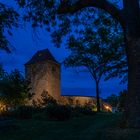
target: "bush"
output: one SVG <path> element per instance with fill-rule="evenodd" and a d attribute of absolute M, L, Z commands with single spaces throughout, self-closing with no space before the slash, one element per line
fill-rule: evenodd
<path fill-rule="evenodd" d="M 77 106 L 73 107 L 69 105 L 52 104 L 51 104 L 43 108 L 36 107 L 30 106 L 21 106 L 13 111 L 9 111 L 1 112 L 1 116 L 3 117 L 7 117 L 21 119 L 31 119 L 31 118 L 39 120 L 55 120 L 64 121 L 70 119 L 72 117 L 79 117 L 85 115 L 93 115 L 97 113 L 93 111 L 92 112 L 92 108 L 85 106 Z"/>
<path fill-rule="evenodd" d="M 73 108 L 73 115 L 77 117 L 81 116 L 82 115 L 93 115 L 97 112 L 92 111 L 92 108 L 88 107 L 83 106 L 85 107 L 81 106 L 77 106 Z"/>
<path fill-rule="evenodd" d="M 81 111 L 83 112 L 80 112 L 84 115 L 94 115 L 95 113 L 96 112 L 92 111 L 92 109 L 87 107 L 83 107 Z"/>
<path fill-rule="evenodd" d="M 46 107 L 48 117 L 50 118 L 48 119 L 51 119 L 63 121 L 70 119 L 72 111 L 72 108 L 70 106 L 66 105 L 50 105 Z"/>
<path fill-rule="evenodd" d="M 43 112 L 33 114 L 32 118 L 36 120 L 41 120 L 45 121 L 49 120 L 48 116 L 45 111 L 41 111 Z"/>
<path fill-rule="evenodd" d="M 82 112 L 82 108 L 80 106 L 76 106 L 72 108 L 72 117 L 79 117 L 83 115 Z"/>
<path fill-rule="evenodd" d="M 7 118 L 11 117 L 11 112 L 7 111 L 3 110 L 5 111 L 1 111 L 0 114 L 0 118 Z"/>
<path fill-rule="evenodd" d="M 46 107 L 47 115 L 49 119 L 54 120 L 58 120 L 62 121 L 70 119 L 70 117 L 78 117 L 84 115 L 93 115 L 97 113 L 95 112 L 93 112 L 91 108 L 78 106 L 74 107 L 72 107 L 68 105 L 60 105 L 56 104 L 58 105 L 50 105 Z"/>
<path fill-rule="evenodd" d="M 37 107 L 30 106 L 22 106 L 18 107 L 18 108 L 13 110 L 1 111 L 0 114 L 0 119 L 1 117 L 4 118 L 9 118 L 24 119 L 29 119 L 34 118 L 32 117 L 45 112 L 44 110 L 46 109 Z M 43 116 L 44 117 L 46 114 Z"/>
<path fill-rule="evenodd" d="M 34 112 L 35 112 L 35 108 L 31 106 L 20 106 L 20 107 L 12 112 L 12 116 L 15 118 L 22 119 L 31 119 Z"/>
<path fill-rule="evenodd" d="M 50 95 L 49 94 L 47 91 L 43 91 L 41 95 L 42 103 L 41 105 L 43 106 L 56 105 L 57 105 L 57 103 L 56 99 L 55 99 Z"/>
<path fill-rule="evenodd" d="M 93 115 L 97 113 L 93 111 L 92 110 L 92 109 L 88 107 L 77 106 L 73 107 L 72 107 L 68 105 L 61 105 L 57 104 L 55 105 L 50 105 L 46 107 L 46 110 L 48 118 L 52 120 L 58 120 L 62 121 L 70 119 L 70 117 L 79 117 L 83 115 Z"/>

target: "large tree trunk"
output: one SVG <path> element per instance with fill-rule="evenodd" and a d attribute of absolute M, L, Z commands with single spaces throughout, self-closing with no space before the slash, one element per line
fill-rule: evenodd
<path fill-rule="evenodd" d="M 99 84 L 100 83 L 96 82 L 96 94 L 97 106 L 97 112 L 100 112 L 100 103 L 99 90 Z"/>
<path fill-rule="evenodd" d="M 127 44 L 128 50 L 127 48 L 128 62 L 128 92 L 126 104 L 126 109 L 124 115 L 125 115 L 126 125 L 129 127 L 140 127 L 140 37 L 136 38 L 127 38 Z"/>
<path fill-rule="evenodd" d="M 139 0 L 123 0 L 124 4 L 124 10 L 125 28 L 126 45 L 128 60 L 128 92 L 126 104 L 126 109 L 124 115 L 125 115 L 126 125 L 130 127 L 140 127 L 140 26 L 140 21 L 139 4 Z"/>

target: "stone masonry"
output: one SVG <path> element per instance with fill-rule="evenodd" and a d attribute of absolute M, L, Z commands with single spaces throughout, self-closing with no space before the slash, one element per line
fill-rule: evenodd
<path fill-rule="evenodd" d="M 40 99 L 41 95 L 44 91 L 48 93 L 50 95 L 56 99 L 58 99 L 60 96 L 60 77 L 60 64 L 57 62 L 48 49 L 46 49 L 44 50 L 38 51 L 25 65 L 25 72 L 26 78 L 29 82 L 30 81 L 31 88 L 31 92 L 35 94 L 36 95 L 32 98 L 35 100 Z"/>

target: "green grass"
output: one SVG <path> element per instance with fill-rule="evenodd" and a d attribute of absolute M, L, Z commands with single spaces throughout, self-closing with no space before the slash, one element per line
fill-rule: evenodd
<path fill-rule="evenodd" d="M 121 129 L 118 127 L 118 123 L 120 119 L 121 116 L 118 114 L 114 114 L 103 113 L 93 116 L 85 116 L 77 118 L 74 118 L 68 121 L 42 121 L 31 119 L 33 120 L 20 120 L 16 121 L 16 122 L 19 127 L 19 129 L 15 129 L 0 133 L 0 140 L 140 140 L 140 130 L 130 129 Z"/>

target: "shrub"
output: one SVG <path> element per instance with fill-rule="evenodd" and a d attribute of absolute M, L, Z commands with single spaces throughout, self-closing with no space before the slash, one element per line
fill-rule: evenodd
<path fill-rule="evenodd" d="M 13 110 L 9 110 L 1 111 L 0 113 L 0 117 L 9 118 L 26 119 L 30 119 L 34 116 L 32 115 L 38 114 L 44 112 L 44 108 L 35 107 L 31 106 L 26 106 L 28 105 L 24 106 L 21 106 Z"/>
<path fill-rule="evenodd" d="M 47 109 L 47 114 L 50 120 L 51 119 L 58 120 L 62 121 L 70 119 L 71 115 L 72 109 L 70 106 L 66 105 L 49 105 L 48 107 L 47 105 L 46 111 Z"/>
<path fill-rule="evenodd" d="M 94 112 L 93 112 L 91 108 L 85 107 L 84 106 L 81 110 L 81 113 L 85 115 L 92 115 L 96 113 Z"/>
<path fill-rule="evenodd" d="M 80 106 L 76 106 L 72 108 L 72 117 L 79 117 L 83 115 L 82 112 L 82 108 Z"/>
<path fill-rule="evenodd" d="M 73 109 L 73 116 L 74 114 L 77 118 L 78 117 L 82 115 L 93 115 L 97 112 L 92 111 L 92 108 L 84 106 L 75 106 Z"/>
<path fill-rule="evenodd" d="M 41 105 L 43 106 L 56 105 L 57 105 L 57 101 L 50 95 L 49 94 L 47 91 L 43 91 L 41 95 L 42 103 Z"/>
<path fill-rule="evenodd" d="M 11 117 L 11 112 L 4 110 L 0 112 L 0 118 L 7 118 Z"/>
<path fill-rule="evenodd" d="M 31 106 L 20 106 L 20 107 L 12 112 L 12 116 L 19 119 L 31 119 L 34 112 L 35 112 L 35 108 Z"/>

